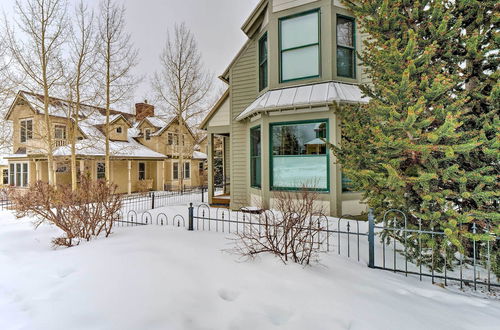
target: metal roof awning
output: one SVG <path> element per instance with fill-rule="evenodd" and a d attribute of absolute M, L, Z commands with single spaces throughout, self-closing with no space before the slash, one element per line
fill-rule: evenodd
<path fill-rule="evenodd" d="M 271 90 L 262 95 L 241 113 L 236 117 L 236 121 L 240 121 L 255 114 L 267 111 L 276 111 L 288 109 L 292 109 L 324 106 L 335 103 L 368 103 L 370 98 L 363 96 L 359 86 L 336 82 L 322 83 L 279 89 L 275 90 Z"/>

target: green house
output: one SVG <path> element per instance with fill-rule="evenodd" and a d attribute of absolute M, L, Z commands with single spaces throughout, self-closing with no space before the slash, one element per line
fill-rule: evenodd
<path fill-rule="evenodd" d="M 296 191 L 304 187 L 317 190 L 319 194 L 319 201 L 331 215 L 358 214 L 366 210 L 359 193 L 350 191 L 348 178 L 342 178 L 342 170 L 327 147 L 325 140 L 338 145 L 341 141 L 341 131 L 336 109 L 347 104 L 367 102 L 357 85 L 368 81 L 355 54 L 362 48 L 361 36 L 357 34 L 356 19 L 338 0 L 262 0 L 243 24 L 242 30 L 249 38 L 220 78 L 228 85 L 228 89 L 203 121 L 200 127 L 208 132 L 209 202 L 214 205 L 226 205 L 234 209 L 250 206 L 273 208 L 273 191 L 280 190 Z M 221 152 L 214 152 L 216 146 Z"/>

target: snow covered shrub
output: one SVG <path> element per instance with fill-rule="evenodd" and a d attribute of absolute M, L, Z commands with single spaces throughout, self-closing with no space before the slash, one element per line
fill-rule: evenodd
<path fill-rule="evenodd" d="M 301 264 L 306 265 L 319 260 L 320 248 L 326 236 L 321 233 L 324 229 L 321 219 L 325 220 L 323 209 L 316 201 L 318 196 L 317 192 L 305 189 L 298 192 L 278 191 L 274 193 L 275 211 L 267 210 L 257 217 L 258 223 L 252 218 L 252 224 L 246 224 L 244 229 L 238 233 L 235 242 L 235 251 L 243 256 L 251 258 L 263 253 L 271 253 L 278 257 L 285 263 L 291 261 Z"/>
<path fill-rule="evenodd" d="M 44 223 L 48 223 L 56 226 L 64 232 L 64 236 L 53 239 L 53 245 L 70 247 L 77 244 L 82 240 L 89 240 L 104 233 L 106 237 L 110 236 L 115 221 L 119 218 L 119 211 L 121 207 L 121 197 L 115 194 L 116 186 L 107 184 L 104 180 L 94 181 L 82 176 L 80 185 L 76 191 L 72 191 L 71 186 L 67 185 L 60 185 L 56 188 L 46 183 L 39 181 L 25 191 L 13 189 L 9 190 L 9 196 L 12 201 L 16 217 L 31 217 L 35 219 L 35 228 Z"/>

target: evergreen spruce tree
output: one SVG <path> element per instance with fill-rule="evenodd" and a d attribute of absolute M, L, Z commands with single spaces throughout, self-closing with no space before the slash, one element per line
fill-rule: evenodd
<path fill-rule="evenodd" d="M 417 262 L 439 270 L 452 267 L 457 249 L 464 254 L 468 253 L 472 227 L 479 233 L 474 237 L 485 242 L 492 239 L 490 233 L 500 234 L 499 196 L 499 138 L 498 95 L 498 33 L 498 9 L 494 1 L 457 0 L 453 1 L 437 0 L 359 0 L 344 2 L 357 17 L 359 29 L 367 35 L 360 58 L 372 83 L 361 88 L 371 99 L 368 105 L 344 107 L 338 110 L 342 123 L 342 147 L 331 146 L 346 175 L 353 181 L 353 187 L 364 192 L 365 199 L 380 218 L 390 208 L 402 209 L 407 214 L 409 227 L 444 231 L 444 236 L 410 235 L 396 237 L 407 242 L 407 254 Z M 433 251 L 425 257 L 419 252 L 421 248 Z M 491 246 L 498 249 L 498 243 L 490 241 Z"/>

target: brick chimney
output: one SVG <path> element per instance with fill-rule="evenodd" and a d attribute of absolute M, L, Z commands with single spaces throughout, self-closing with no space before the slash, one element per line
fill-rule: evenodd
<path fill-rule="evenodd" d="M 146 99 L 143 103 L 139 103 L 135 104 L 136 112 L 136 120 L 139 121 L 147 117 L 153 117 L 154 115 L 154 106 L 147 103 Z"/>

